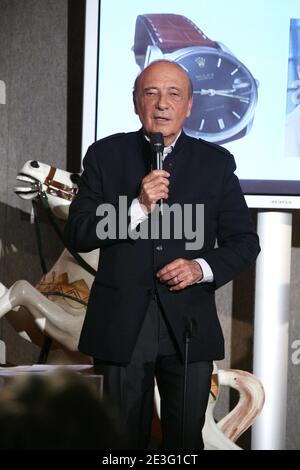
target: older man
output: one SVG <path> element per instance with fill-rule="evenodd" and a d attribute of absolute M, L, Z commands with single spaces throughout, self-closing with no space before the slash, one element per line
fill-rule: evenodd
<path fill-rule="evenodd" d="M 101 248 L 100 262 L 92 289 L 79 346 L 80 350 L 94 357 L 96 372 L 104 374 L 104 391 L 118 408 L 132 448 L 147 448 L 151 429 L 154 377 L 157 382 L 161 398 L 162 448 L 173 449 L 203 449 L 202 430 L 209 393 L 213 359 L 222 359 L 224 354 L 223 337 L 216 311 L 214 293 L 217 288 L 231 280 L 254 262 L 259 250 L 259 244 L 236 176 L 234 159 L 229 152 L 219 146 L 189 137 L 183 132 L 182 127 L 192 108 L 192 87 L 189 77 L 181 67 L 168 61 L 158 61 L 149 65 L 137 78 L 133 95 L 135 110 L 142 124 L 142 129 L 136 132 L 112 135 L 97 142 L 90 147 L 84 160 L 84 171 L 80 179 L 78 195 L 71 206 L 65 233 L 67 242 L 73 249 L 83 252 Z M 146 230 L 148 237 L 130 237 L 131 230 L 142 228 L 152 216 L 154 205 L 162 199 L 169 206 L 177 203 L 181 208 L 189 207 L 187 224 L 197 225 L 197 206 L 204 205 L 204 216 L 200 226 L 203 231 L 203 244 L 187 245 L 188 237 L 184 231 L 179 238 L 172 217 L 169 237 Z M 109 203 L 116 211 L 116 221 L 126 220 L 130 228 L 125 236 L 119 224 L 104 236 L 99 229 L 105 221 L 104 212 L 100 210 L 104 203 Z M 155 132 L 163 133 L 164 153 L 163 170 L 153 169 L 153 157 L 148 137 Z M 184 408 L 183 403 L 184 376 L 184 361 L 187 343 L 189 346 Z M 120 207 L 119 196 L 126 197 L 126 204 Z M 183 432 L 183 406 L 185 411 Z M 161 214 L 158 221 L 166 216 Z"/>

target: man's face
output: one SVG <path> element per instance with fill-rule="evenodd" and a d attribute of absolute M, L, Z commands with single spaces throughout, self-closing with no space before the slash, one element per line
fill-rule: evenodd
<path fill-rule="evenodd" d="M 176 64 L 164 62 L 158 62 L 152 64 L 145 69 L 139 78 L 136 91 L 134 98 L 135 111 L 139 116 L 141 122 L 144 128 L 147 133 L 159 132 L 163 133 L 165 146 L 169 146 L 174 140 L 180 131 L 186 118 L 190 115 L 192 104 L 192 99 L 189 95 L 189 80 L 183 70 Z"/>

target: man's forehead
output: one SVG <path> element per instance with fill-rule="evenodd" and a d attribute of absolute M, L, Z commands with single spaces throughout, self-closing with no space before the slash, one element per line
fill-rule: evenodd
<path fill-rule="evenodd" d="M 190 79 L 186 72 L 182 68 L 181 66 L 173 62 L 163 60 L 154 62 L 145 68 L 136 79 L 134 85 L 134 93 L 139 90 L 143 91 L 150 86 L 159 88 L 174 87 L 178 88 L 184 92 L 187 90 L 190 97 L 192 97 L 192 84 Z"/>
<path fill-rule="evenodd" d="M 164 70 L 152 69 L 154 70 L 149 69 L 142 74 L 139 81 L 143 88 L 151 86 L 155 87 L 162 86 L 169 88 L 175 87 L 178 88 L 183 88 L 188 85 L 188 78 L 180 70 L 176 69 L 168 69 Z"/>
<path fill-rule="evenodd" d="M 162 88 L 170 90 L 168 89 L 175 89 L 180 90 L 184 88 L 184 86 L 185 85 L 172 82 L 168 83 L 169 82 L 164 82 L 160 83 L 153 81 L 148 81 L 150 82 L 142 83 L 142 89 L 146 90 L 151 89 L 155 89 Z"/>

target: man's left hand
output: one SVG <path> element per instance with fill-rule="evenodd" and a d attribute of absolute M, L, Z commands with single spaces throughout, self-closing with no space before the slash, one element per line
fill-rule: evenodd
<path fill-rule="evenodd" d="M 157 272 L 156 276 L 159 278 L 160 282 L 164 283 L 170 286 L 170 291 L 176 291 L 184 289 L 186 287 L 196 283 L 200 281 L 203 277 L 203 273 L 201 268 L 198 262 L 194 260 L 190 260 L 179 258 L 166 265 L 162 269 Z"/>

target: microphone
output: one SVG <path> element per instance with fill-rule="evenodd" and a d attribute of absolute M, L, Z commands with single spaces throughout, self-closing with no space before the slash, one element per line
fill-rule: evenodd
<path fill-rule="evenodd" d="M 154 161 L 154 164 L 152 166 L 153 169 L 162 170 L 163 168 L 163 159 L 164 141 L 163 134 L 159 132 L 155 132 L 157 133 L 150 133 L 149 136 L 151 148 L 156 157 L 156 165 Z M 160 200 L 159 204 L 160 208 L 162 214 L 162 209 L 163 199 L 160 199 Z"/>
<path fill-rule="evenodd" d="M 152 150 L 156 156 L 156 165 L 154 169 L 162 170 L 162 159 L 164 147 L 164 143 L 163 134 L 159 132 L 155 133 L 149 133 L 150 143 Z"/>

